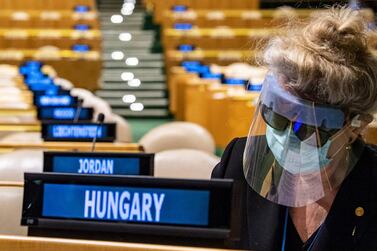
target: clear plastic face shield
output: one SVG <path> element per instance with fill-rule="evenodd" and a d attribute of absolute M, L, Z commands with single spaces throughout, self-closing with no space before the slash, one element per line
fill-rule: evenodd
<path fill-rule="evenodd" d="M 270 73 L 266 77 L 248 137 L 244 155 L 244 172 L 247 182 L 257 193 L 271 201 L 278 204 L 291 207 L 299 207 L 307 205 L 319 200 L 332 190 L 338 187 L 351 170 L 356 162 L 357 158 L 349 149 L 349 137 L 344 113 L 341 109 L 329 106 L 317 105 L 313 102 L 299 98 L 286 91 L 278 81 L 275 76 Z"/>

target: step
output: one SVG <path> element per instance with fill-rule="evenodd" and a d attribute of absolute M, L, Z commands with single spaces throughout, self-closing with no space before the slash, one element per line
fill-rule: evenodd
<path fill-rule="evenodd" d="M 166 96 L 166 91 L 136 91 L 138 90 L 122 91 L 116 92 L 112 91 L 100 90 L 96 92 L 96 95 L 102 98 L 106 99 L 115 98 L 119 98 L 119 99 L 123 98 L 124 95 L 133 95 L 137 98 L 165 98 Z"/>
<path fill-rule="evenodd" d="M 125 71 L 125 73 L 130 72 L 134 74 L 134 79 L 137 79 L 140 81 L 140 85 L 150 83 L 160 83 L 164 81 L 160 81 L 166 79 L 164 75 L 160 73 L 158 74 L 141 74 L 135 73 L 131 71 Z M 124 76 L 121 74 L 118 75 L 114 74 L 108 74 L 107 75 L 106 70 L 102 73 L 102 78 L 104 83 L 109 83 L 113 84 L 118 83 L 128 84 L 130 80 L 128 79 L 130 79 L 129 75 Z M 133 80 L 133 84 L 137 84 L 137 81 Z"/>
<path fill-rule="evenodd" d="M 134 89 L 141 90 L 166 90 L 166 88 L 167 88 L 165 83 L 147 83 L 149 82 L 141 83 L 142 84 L 138 87 L 132 87 L 128 86 L 127 82 L 116 82 L 118 83 L 110 82 L 106 82 L 102 84 L 101 89 L 101 90 L 108 91 L 123 91 L 136 90 Z"/>
<path fill-rule="evenodd" d="M 166 81 L 166 77 L 162 75 L 158 77 L 156 76 L 146 76 L 142 75 L 136 77 L 141 80 L 142 84 L 144 82 L 155 82 L 153 83 L 160 82 L 164 82 Z M 110 76 L 103 77 L 103 81 L 106 82 L 118 82 L 123 81 L 120 76 L 112 75 Z"/>
<path fill-rule="evenodd" d="M 153 47 L 153 41 L 139 41 L 123 42 L 119 40 L 114 40 L 116 41 L 107 41 L 103 43 L 103 49 L 106 50 L 113 50 L 117 48 L 122 48 L 125 50 L 130 49 L 128 48 L 145 49 L 146 52 L 147 51 L 152 47 Z"/>
<path fill-rule="evenodd" d="M 145 108 L 154 107 L 160 107 L 160 108 L 164 107 L 166 108 L 169 104 L 168 99 L 164 98 L 159 98 L 161 99 L 153 98 L 155 99 L 149 98 L 151 99 L 137 99 L 135 102 L 143 104 Z M 130 106 L 130 104 L 125 103 L 121 100 L 123 99 L 105 99 L 108 104 L 113 108 L 117 109 L 118 108 L 129 108 Z"/>
<path fill-rule="evenodd" d="M 110 60 L 103 62 L 103 67 L 107 69 L 117 69 L 115 68 L 122 69 L 131 69 L 132 71 L 136 69 L 135 67 L 126 67 L 124 60 L 120 61 Z M 138 63 L 138 68 L 145 68 L 143 69 L 150 68 L 160 68 L 162 73 L 163 72 L 165 71 L 161 69 L 164 67 L 164 63 L 161 61 L 143 61 Z"/>
<path fill-rule="evenodd" d="M 108 15 L 100 15 L 99 17 L 99 21 L 103 21 L 108 22 L 110 21 L 111 16 L 116 15 L 122 15 L 125 22 L 134 22 L 143 23 L 145 19 L 145 17 L 144 13 L 141 15 L 136 14 L 138 13 L 134 13 L 131 15 L 123 15 L 121 12 L 117 11 Z"/>
<path fill-rule="evenodd" d="M 125 62 L 126 59 L 131 57 L 135 57 L 138 58 L 139 63 L 145 61 L 162 61 L 163 59 L 163 55 L 161 54 L 143 53 L 142 55 L 141 51 L 131 50 L 132 51 L 117 50 L 118 51 L 122 51 L 124 54 L 124 58 L 121 60 L 116 60 L 117 61 L 121 61 Z M 112 61 L 114 60 L 111 56 L 111 53 L 116 50 L 108 50 L 109 51 L 105 51 L 101 58 L 105 61 Z"/>
<path fill-rule="evenodd" d="M 155 32 L 151 30 L 136 30 L 132 32 L 134 33 L 132 34 L 139 35 L 137 34 L 154 35 L 155 33 Z M 118 34 L 122 32 L 110 30 L 102 30 L 102 32 L 101 32 L 103 36 L 107 36 L 117 34 L 115 35 L 120 35 Z M 127 31 L 121 31 L 124 32 L 129 32 Z"/>
<path fill-rule="evenodd" d="M 110 41 L 110 42 L 115 41 L 122 43 L 130 43 L 130 41 L 134 43 L 149 41 L 150 42 L 154 42 L 155 36 L 156 35 L 148 33 L 144 34 L 138 34 L 134 31 L 130 31 L 128 30 L 126 31 L 121 31 L 116 33 L 110 34 L 102 34 L 104 43 L 105 42 Z M 121 41 L 119 38 L 121 34 L 127 34 L 127 33 L 131 35 L 131 40 L 129 41 Z"/>
<path fill-rule="evenodd" d="M 118 22 L 116 25 L 122 24 L 132 26 L 139 25 L 143 25 L 144 21 L 142 19 L 138 20 L 134 20 L 129 18 L 130 17 L 123 17 L 123 22 L 118 24 Z M 112 23 L 110 17 L 107 17 L 100 20 L 101 23 L 101 27 L 114 25 L 114 23 Z"/>
<path fill-rule="evenodd" d="M 119 76 L 119 77 L 125 72 L 130 72 L 134 73 L 134 75 L 153 76 L 159 77 L 159 76 L 163 75 L 161 71 L 161 69 L 149 69 L 135 68 L 134 70 L 130 71 L 122 69 L 110 69 L 106 70 L 102 76 L 106 77 L 107 76 Z"/>
<path fill-rule="evenodd" d="M 113 109 L 113 112 L 117 114 L 126 118 L 126 119 L 132 117 L 139 117 L 148 118 L 152 117 L 161 118 L 165 118 L 171 115 L 167 109 L 145 109 L 142 111 L 135 112 L 128 109 Z"/>

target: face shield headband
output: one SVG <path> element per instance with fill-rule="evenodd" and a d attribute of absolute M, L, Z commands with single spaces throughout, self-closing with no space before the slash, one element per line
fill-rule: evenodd
<path fill-rule="evenodd" d="M 337 107 L 321 105 L 297 97 L 285 90 L 274 75 L 268 74 L 264 82 L 263 88 L 249 133 L 244 154 L 244 172 L 246 180 L 253 189 L 265 198 L 282 205 L 293 207 L 303 206 L 314 202 L 320 199 L 340 184 L 349 172 L 355 162 L 351 152 L 347 150 L 348 138 L 343 129 L 345 124 L 345 116 L 343 111 Z"/>

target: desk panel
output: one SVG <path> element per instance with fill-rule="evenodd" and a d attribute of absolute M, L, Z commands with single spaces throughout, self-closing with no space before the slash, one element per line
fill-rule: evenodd
<path fill-rule="evenodd" d="M 115 242 L 76 240 L 53 238 L 24 237 L 13 236 L 0 236 L 0 244 L 1 250 L 24 251 L 52 251 L 50 250 L 59 251 L 133 251 L 206 251 L 220 251 L 224 249 L 195 248 L 189 247 L 172 246 L 141 244 L 127 243 Z"/>
<path fill-rule="evenodd" d="M 15 150 L 24 148 L 31 149 L 42 149 L 50 151 L 91 151 L 92 146 L 92 142 L 0 142 L 0 152 L 11 152 Z M 102 152 L 141 152 L 142 150 L 141 146 L 137 144 L 133 143 L 97 143 L 95 151 Z"/>

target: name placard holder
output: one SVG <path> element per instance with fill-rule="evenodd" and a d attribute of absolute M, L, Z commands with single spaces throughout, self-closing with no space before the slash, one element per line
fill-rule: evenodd
<path fill-rule="evenodd" d="M 70 120 L 74 120 L 77 112 L 77 107 L 74 106 L 70 107 L 62 107 L 58 106 L 60 107 L 42 107 L 38 109 L 38 113 L 37 115 L 39 120 Z M 93 116 L 93 108 L 90 108 L 82 107 L 79 116 L 79 120 L 85 121 L 89 121 L 92 120 Z"/>
<path fill-rule="evenodd" d="M 38 107 L 55 107 L 59 106 L 64 107 L 73 106 L 77 104 L 78 98 L 70 95 L 35 95 L 34 98 L 34 104 Z"/>
<path fill-rule="evenodd" d="M 64 173 L 81 174 L 108 175 L 138 175 L 153 176 L 154 170 L 154 154 L 138 153 L 111 153 L 89 152 L 44 152 L 44 172 Z"/>
<path fill-rule="evenodd" d="M 237 189 L 238 185 L 231 180 L 202 180 L 170 179 L 136 176 L 117 176 L 75 175 L 40 173 L 25 173 L 24 197 L 21 224 L 29 227 L 28 235 L 36 236 L 95 239 L 177 245 L 220 247 L 235 247 L 239 238 L 240 216 L 239 207 L 240 200 Z"/>
<path fill-rule="evenodd" d="M 61 121 L 57 122 L 51 121 L 44 121 L 42 124 L 42 138 L 46 141 L 62 141 L 85 142 L 91 142 L 95 137 L 97 142 L 114 142 L 116 138 L 116 123 L 102 123 L 102 124 L 83 122 L 67 122 Z"/>

